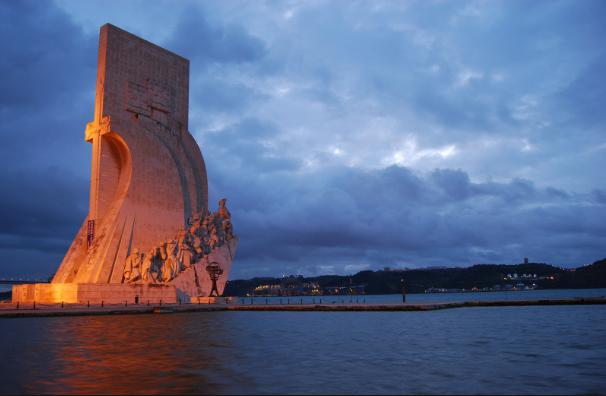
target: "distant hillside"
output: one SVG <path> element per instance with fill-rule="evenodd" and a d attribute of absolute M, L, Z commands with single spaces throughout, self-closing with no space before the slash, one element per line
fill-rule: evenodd
<path fill-rule="evenodd" d="M 313 289 L 313 293 L 325 294 L 354 287 L 368 294 L 389 294 L 401 292 L 401 279 L 403 279 L 408 293 L 419 293 L 429 290 L 507 290 L 526 287 L 542 289 L 565 288 L 606 288 L 606 258 L 590 265 L 574 269 L 564 269 L 543 263 L 533 263 L 512 265 L 494 264 L 480 264 L 465 268 L 435 268 L 404 270 L 363 271 L 351 276 L 330 275 L 317 277 L 263 278 L 229 281 L 226 286 L 225 296 L 241 296 L 251 294 L 280 294 L 292 286 L 289 282 L 300 285 L 298 290 Z"/>
<path fill-rule="evenodd" d="M 567 271 L 559 274 L 559 277 L 553 286 L 560 288 L 601 288 L 606 287 L 606 258 L 592 264 L 577 268 L 573 271 Z"/>

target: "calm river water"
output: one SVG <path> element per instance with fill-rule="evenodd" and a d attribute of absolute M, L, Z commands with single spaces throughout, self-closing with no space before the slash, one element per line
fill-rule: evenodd
<path fill-rule="evenodd" d="M 606 393 L 606 377 L 603 370 L 606 359 L 606 306 L 538 306 L 530 307 L 468 308 L 428 312 L 227 312 L 95 317 L 0 319 L 0 393 L 391 393 Z"/>

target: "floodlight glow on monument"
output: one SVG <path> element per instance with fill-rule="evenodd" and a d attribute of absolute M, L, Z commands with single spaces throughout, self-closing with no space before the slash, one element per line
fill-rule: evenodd
<path fill-rule="evenodd" d="M 86 126 L 85 139 L 92 144 L 92 161 L 89 212 L 50 284 L 19 285 L 13 287 L 13 300 L 24 302 L 89 302 L 93 303 L 156 302 L 189 301 L 222 294 L 236 249 L 238 239 L 233 234 L 230 214 L 222 199 L 215 213 L 209 212 L 206 168 L 200 149 L 188 129 L 189 67 L 188 60 L 107 23 L 101 28 L 94 119 Z"/>

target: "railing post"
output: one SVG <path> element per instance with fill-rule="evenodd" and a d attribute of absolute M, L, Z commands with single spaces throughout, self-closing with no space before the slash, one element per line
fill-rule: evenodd
<path fill-rule="evenodd" d="M 87 308 L 90 308 L 90 302 L 88 299 L 87 304 Z"/>
<path fill-rule="evenodd" d="M 16 309 L 19 310 L 19 302 L 17 302 Z"/>
<path fill-rule="evenodd" d="M 34 299 L 33 304 L 33 310 L 37 309 L 36 308 L 36 303 Z"/>
<path fill-rule="evenodd" d="M 104 306 L 104 302 L 102 299 L 101 304 L 102 309 Z"/>
<path fill-rule="evenodd" d="M 64 308 L 64 303 L 62 300 L 61 304 L 61 308 Z"/>

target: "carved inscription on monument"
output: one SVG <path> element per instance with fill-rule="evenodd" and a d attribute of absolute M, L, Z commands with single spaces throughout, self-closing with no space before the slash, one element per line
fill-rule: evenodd
<path fill-rule="evenodd" d="M 132 112 L 149 116 L 151 115 L 151 110 L 149 104 L 148 94 L 148 90 L 147 86 L 132 81 L 128 81 L 127 92 L 127 110 Z"/>

